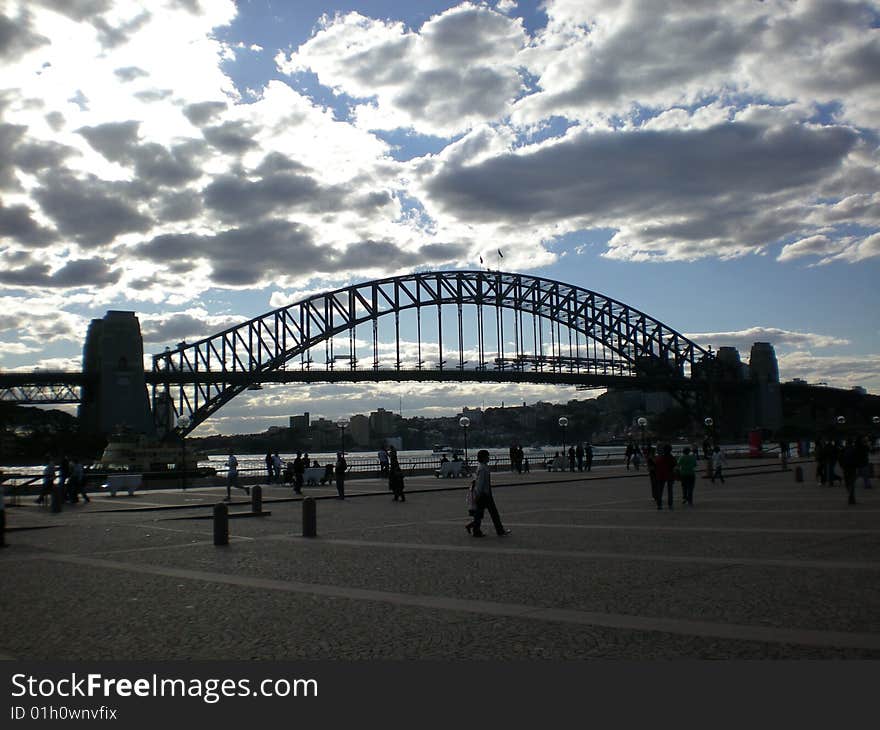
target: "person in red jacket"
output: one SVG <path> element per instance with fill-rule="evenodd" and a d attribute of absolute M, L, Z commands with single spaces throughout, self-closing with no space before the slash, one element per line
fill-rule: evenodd
<path fill-rule="evenodd" d="M 675 476 L 676 459 L 672 455 L 672 449 L 671 445 L 667 444 L 663 446 L 661 455 L 655 458 L 655 489 L 654 496 L 658 511 L 662 509 L 664 486 L 668 491 L 668 509 L 673 510 L 673 488 Z"/>

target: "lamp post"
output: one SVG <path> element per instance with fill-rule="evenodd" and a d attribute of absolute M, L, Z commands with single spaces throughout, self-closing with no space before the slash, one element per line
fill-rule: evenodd
<path fill-rule="evenodd" d="M 558 419 L 558 424 L 562 430 L 562 445 L 563 459 L 567 458 L 566 457 L 566 429 L 569 422 L 567 417 L 563 416 Z"/>
<path fill-rule="evenodd" d="M 838 426 L 839 437 L 837 437 L 842 439 L 844 434 L 846 422 L 846 418 L 841 415 L 836 418 L 836 422 Z"/>
<path fill-rule="evenodd" d="M 706 417 L 704 420 L 704 424 L 706 428 L 707 434 L 707 438 L 709 438 L 713 446 L 715 445 L 714 430 L 714 420 L 710 417 Z"/>
<path fill-rule="evenodd" d="M 468 465 L 468 454 L 467 435 L 470 424 L 470 420 L 467 416 L 462 416 L 459 420 L 459 426 L 463 429 L 464 439 L 465 463 L 466 469 Z"/>
<path fill-rule="evenodd" d="M 181 449 L 182 453 L 181 468 L 181 486 L 184 491 L 186 488 L 186 470 L 185 441 L 185 434 L 181 434 Z M 191 424 L 190 416 L 182 415 L 177 419 L 177 426 L 181 431 L 185 431 Z"/>
<path fill-rule="evenodd" d="M 344 442 L 344 437 L 345 429 L 349 426 L 350 420 L 344 417 L 340 417 L 336 422 L 336 426 L 340 431 L 340 449 L 344 458 L 345 453 Z"/>
<path fill-rule="evenodd" d="M 645 440 L 645 430 L 648 422 L 645 417 L 639 417 L 637 420 L 637 425 L 639 426 L 641 434 L 641 447 L 644 452 L 644 450 L 646 445 Z"/>
<path fill-rule="evenodd" d="M 872 423 L 874 427 L 872 431 L 871 438 L 871 447 L 873 447 L 876 442 L 877 438 L 876 430 L 880 422 L 880 416 L 876 415 L 872 417 Z"/>
<path fill-rule="evenodd" d="M 714 435 L 713 430 L 714 422 L 711 417 L 707 417 L 704 419 L 704 423 L 706 430 L 706 441 L 708 441 L 711 449 L 714 445 Z M 712 458 L 710 451 L 706 449 L 704 443 L 704 455 L 706 459 L 706 477 L 712 477 L 713 473 Z"/>

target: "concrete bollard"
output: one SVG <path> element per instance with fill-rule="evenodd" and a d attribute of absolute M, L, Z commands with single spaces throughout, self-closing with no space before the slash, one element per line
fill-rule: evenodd
<path fill-rule="evenodd" d="M 302 537 L 316 537 L 316 501 L 311 497 L 306 497 L 302 503 Z"/>
<path fill-rule="evenodd" d="M 59 513 L 62 511 L 61 490 L 59 486 L 53 486 L 51 490 L 50 496 L 51 512 L 55 513 Z"/>
<path fill-rule="evenodd" d="M 795 482 L 800 483 L 804 481 L 803 470 L 801 466 L 796 466 L 794 471 L 795 475 Z"/>
<path fill-rule="evenodd" d="M 262 489 L 260 485 L 256 485 L 251 489 L 252 509 L 252 513 L 262 513 Z"/>
<path fill-rule="evenodd" d="M 214 506 L 213 515 L 214 537 L 214 546 L 228 545 L 228 506 L 223 503 L 219 503 Z"/>

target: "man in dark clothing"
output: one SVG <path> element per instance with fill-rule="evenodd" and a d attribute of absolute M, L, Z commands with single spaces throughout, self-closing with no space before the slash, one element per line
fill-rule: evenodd
<path fill-rule="evenodd" d="M 586 468 L 588 472 L 592 470 L 591 469 L 593 458 L 593 449 L 592 445 L 588 443 L 584 449 L 584 453 Z"/>
<path fill-rule="evenodd" d="M 584 449 L 582 444 L 578 443 L 576 450 L 576 454 L 578 471 L 582 473 L 584 466 Z"/>
<path fill-rule="evenodd" d="M 302 458 L 301 452 L 298 451 L 296 457 L 293 462 L 294 482 L 294 490 L 296 494 L 302 494 L 302 490 L 304 478 L 304 473 L 305 465 Z"/>
<path fill-rule="evenodd" d="M 848 494 L 848 504 L 852 505 L 856 504 L 855 493 L 855 484 L 857 473 L 857 452 L 852 438 L 848 439 L 844 448 L 840 455 L 840 461 L 843 472 L 843 478 Z"/>

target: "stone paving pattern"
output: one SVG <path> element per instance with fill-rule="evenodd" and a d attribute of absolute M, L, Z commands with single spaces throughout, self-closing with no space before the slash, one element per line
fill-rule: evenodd
<path fill-rule="evenodd" d="M 487 517 L 487 537 L 479 541 L 466 534 L 465 480 L 407 479 L 408 501 L 397 504 L 379 479 L 349 481 L 346 501 L 332 499 L 332 487 L 306 489 L 317 500 L 318 538 L 301 538 L 301 502 L 287 486 L 264 486 L 264 506 L 272 516 L 230 520 L 231 545 L 214 547 L 211 521 L 202 519 L 225 493 L 220 487 L 138 492 L 134 497 L 94 495 L 91 505 L 68 506 L 58 515 L 27 500 L 7 509 L 7 547 L 0 552 L 0 656 L 9 659 L 449 659 L 880 658 L 880 489 L 857 488 L 858 506 L 847 507 L 845 490 L 794 481 L 793 472 L 759 462 L 732 469 L 724 486 L 698 478 L 693 509 L 676 502 L 674 511 L 654 509 L 646 474 L 615 467 L 584 474 L 493 474 L 496 500 L 511 536 L 496 538 Z M 231 511 L 249 511 L 250 503 L 238 492 Z M 154 510 L 161 505 L 187 509 Z"/>

